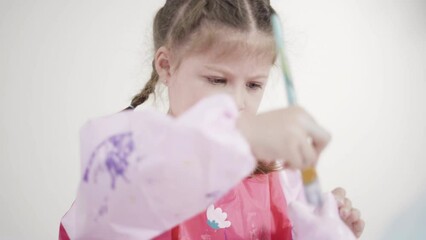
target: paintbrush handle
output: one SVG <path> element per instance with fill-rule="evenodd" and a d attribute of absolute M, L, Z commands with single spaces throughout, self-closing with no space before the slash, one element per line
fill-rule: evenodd
<path fill-rule="evenodd" d="M 271 17 L 271 21 L 278 55 L 281 65 L 280 67 L 283 75 L 289 105 L 297 105 L 297 99 L 295 89 L 293 83 L 291 73 L 288 64 L 284 49 L 284 45 L 283 34 L 281 26 L 281 22 L 278 16 L 275 14 Z M 322 206 L 322 194 L 318 178 L 314 167 L 308 169 L 302 170 L 302 177 L 307 201 L 315 207 Z"/>

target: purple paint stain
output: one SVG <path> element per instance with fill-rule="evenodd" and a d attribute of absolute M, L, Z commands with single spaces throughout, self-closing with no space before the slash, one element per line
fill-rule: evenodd
<path fill-rule="evenodd" d="M 125 179 L 125 171 L 128 165 L 128 162 L 124 159 L 114 154 L 113 154 L 109 156 L 108 156 L 105 162 L 105 164 L 109 173 L 111 177 L 111 189 L 115 189 L 116 182 L 117 178 L 121 176 Z"/>
<path fill-rule="evenodd" d="M 230 118 L 231 118 L 236 114 L 231 113 L 233 112 L 227 111 L 224 113 L 225 117 Z"/>
<path fill-rule="evenodd" d="M 128 182 L 127 178 L 125 177 L 125 173 L 129 165 L 128 158 L 133 152 L 134 148 L 134 145 L 131 133 L 123 133 L 111 137 L 102 142 L 95 150 L 92 154 L 87 167 L 84 174 L 83 181 L 89 182 L 89 178 L 95 159 L 99 163 L 103 163 L 111 178 L 111 188 L 115 190 L 117 179 L 121 177 L 127 182 Z"/>
<path fill-rule="evenodd" d="M 106 206 L 102 206 L 99 210 L 98 212 L 99 216 L 102 216 L 108 212 L 108 207 Z"/>
<path fill-rule="evenodd" d="M 89 180 L 89 170 L 87 167 L 84 174 L 84 176 L 83 180 L 86 182 L 90 181 Z"/>
<path fill-rule="evenodd" d="M 211 192 L 206 194 L 206 198 L 211 198 L 215 199 L 219 196 L 220 192 L 221 191 L 213 191 L 215 192 Z"/>

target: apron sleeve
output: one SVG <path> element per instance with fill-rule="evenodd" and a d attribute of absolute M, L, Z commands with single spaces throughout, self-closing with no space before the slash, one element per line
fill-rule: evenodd
<path fill-rule="evenodd" d="M 140 111 L 126 111 L 90 121 L 82 127 L 80 134 L 81 168 L 81 179 L 75 202 L 61 221 L 65 233 L 71 239 L 150 239 L 204 210 L 239 182 L 254 171 L 256 161 L 251 152 L 250 147 L 236 127 L 238 111 L 234 102 L 229 96 L 217 95 L 202 100 L 178 118 L 173 118 L 151 109 Z"/>

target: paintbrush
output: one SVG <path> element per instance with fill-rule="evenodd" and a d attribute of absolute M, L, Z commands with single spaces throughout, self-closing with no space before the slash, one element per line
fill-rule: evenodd
<path fill-rule="evenodd" d="M 297 105 L 297 100 L 295 90 L 293 83 L 291 73 L 288 64 L 284 49 L 284 44 L 283 33 L 280 18 L 274 13 L 271 17 L 271 24 L 272 24 L 276 47 L 277 54 L 280 62 L 280 67 L 283 75 L 285 88 L 287 93 L 287 97 L 289 105 Z M 314 167 L 310 167 L 310 168 L 302 170 L 302 176 L 306 198 L 309 203 L 316 207 L 321 207 L 323 202 L 322 199 L 322 194 L 316 170 Z"/>

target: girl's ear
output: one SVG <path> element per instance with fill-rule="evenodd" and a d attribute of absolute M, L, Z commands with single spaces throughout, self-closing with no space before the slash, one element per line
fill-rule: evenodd
<path fill-rule="evenodd" d="M 157 73 L 159 76 L 159 81 L 165 85 L 168 86 L 171 74 L 171 54 L 169 50 L 169 49 L 164 46 L 162 46 L 156 52 L 154 61 L 155 63 L 155 69 Z"/>

